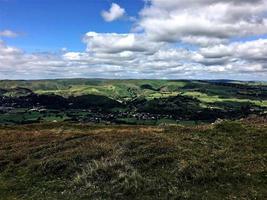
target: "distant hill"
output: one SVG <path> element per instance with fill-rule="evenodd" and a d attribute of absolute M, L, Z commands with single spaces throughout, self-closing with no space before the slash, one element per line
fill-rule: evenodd
<path fill-rule="evenodd" d="M 0 92 L 1 102 L 7 105 L 20 105 L 20 107 L 27 105 L 27 107 L 39 105 L 51 108 L 94 108 L 109 109 L 127 106 L 128 111 L 167 114 L 175 115 L 175 117 L 182 116 L 190 116 L 191 119 L 197 113 L 202 115 L 216 111 L 216 116 L 225 115 L 224 112 L 235 113 L 230 115 L 236 116 L 243 113 L 247 114 L 256 110 L 265 111 L 267 107 L 267 85 L 255 82 L 245 82 L 226 80 L 118 80 L 96 79 L 58 79 L 56 80 L 34 80 L 30 81 L 22 80 L 15 81 L 9 80 L 4 80 L 0 81 Z"/>
<path fill-rule="evenodd" d="M 27 88 L 38 94 L 55 94 L 66 97 L 67 96 L 78 96 L 92 94 L 106 96 L 113 99 L 124 100 L 130 99 L 142 96 L 145 97 L 150 98 L 166 96 L 173 96 L 175 92 L 184 92 L 190 90 L 205 90 L 216 95 L 224 95 L 226 90 L 226 92 L 231 91 L 235 94 L 236 87 L 233 83 L 241 85 L 250 85 L 245 82 L 240 82 L 225 80 L 192 81 L 188 80 L 117 80 L 95 79 L 59 79 L 55 80 L 35 80 L 31 81 L 19 80 L 18 81 L 8 80 L 0 81 L 0 87 L 2 90 L 16 88 Z M 262 83 L 260 87 L 263 87 Z M 258 85 L 254 83 L 253 85 Z"/>
<path fill-rule="evenodd" d="M 0 89 L 0 96 L 11 97 L 17 97 L 28 96 L 34 93 L 29 89 L 27 88 L 18 87 L 14 87 L 16 88 L 10 88 Z"/>

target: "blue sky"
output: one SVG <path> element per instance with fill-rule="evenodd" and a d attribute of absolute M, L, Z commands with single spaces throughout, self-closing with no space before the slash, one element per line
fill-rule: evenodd
<path fill-rule="evenodd" d="M 267 80 L 267 0 L 261 0 L 121 0 L 0 0 L 0 79 L 33 79 L 56 78 L 122 78 L 177 79 L 212 79 Z"/>
<path fill-rule="evenodd" d="M 64 47 L 76 51 L 84 50 L 85 46 L 80 40 L 87 31 L 103 32 L 107 32 L 126 33 L 130 31 L 132 25 L 127 20 L 123 20 L 112 23 L 105 23 L 99 13 L 103 10 L 109 9 L 111 1 L 107 0 L 36 0 L 0 0 L 0 29 L 9 29 L 17 32 L 22 33 L 21 37 L 6 39 L 10 45 L 14 45 L 30 52 L 39 51 L 57 51 Z M 137 16 L 145 3 L 141 0 L 116 0 L 111 2 L 114 2 L 125 8 L 130 16 Z"/>

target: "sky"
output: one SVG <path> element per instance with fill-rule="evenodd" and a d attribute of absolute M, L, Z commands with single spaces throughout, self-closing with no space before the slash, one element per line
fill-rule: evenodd
<path fill-rule="evenodd" d="M 125 0 L 0 0 L 0 79 L 39 79 L 72 78 L 149 79 L 223 79 L 267 81 L 267 0 Z"/>

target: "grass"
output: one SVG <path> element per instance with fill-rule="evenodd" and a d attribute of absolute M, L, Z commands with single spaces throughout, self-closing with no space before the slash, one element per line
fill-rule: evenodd
<path fill-rule="evenodd" d="M 51 93 L 67 97 L 70 96 L 75 96 L 91 94 L 98 95 L 106 96 L 114 99 L 125 100 L 129 100 L 136 96 L 140 96 L 148 98 L 148 99 L 165 97 L 174 96 L 178 94 L 178 92 L 175 92 L 176 89 L 185 85 L 181 82 L 154 81 L 142 81 L 138 82 L 134 81 L 123 81 L 126 83 L 122 84 L 119 82 L 113 81 L 109 81 L 111 82 L 106 82 L 102 84 L 96 85 L 75 85 L 70 88 L 66 88 L 49 90 L 45 90 L 41 89 L 35 90 L 36 93 L 41 94 L 51 94 Z M 157 89 L 161 88 L 163 84 L 165 88 L 169 92 L 162 92 L 150 90 L 143 90 L 139 88 L 144 84 L 151 84 L 151 86 Z"/>
<path fill-rule="evenodd" d="M 205 103 L 225 102 L 237 102 L 242 103 L 247 102 L 255 104 L 256 106 L 267 107 L 267 100 L 255 100 L 247 99 L 229 98 L 224 98 L 220 97 L 217 95 L 213 96 L 205 94 L 206 93 L 196 92 L 183 92 L 182 95 L 194 97 Z"/>
<path fill-rule="evenodd" d="M 69 119 L 64 112 L 60 112 L 54 113 L 53 110 L 49 110 L 45 113 L 41 113 L 36 111 L 27 111 L 27 109 L 16 109 L 8 113 L 2 114 L 0 114 L 0 124 L 12 124 L 31 123 L 40 121 L 47 122 L 52 122 L 56 120 L 56 121 L 61 122 L 65 120 Z M 71 111 L 73 110 L 69 111 L 72 115 L 76 115 L 80 117 L 84 116 L 86 114 L 78 111 L 80 110 Z"/>
<path fill-rule="evenodd" d="M 267 132 L 266 119 L 261 118 L 239 121 L 226 121 L 212 125 L 190 126 L 171 125 L 167 126 L 114 126 L 55 123 L 14 126 L 0 126 L 0 200 L 19 199 L 115 199 L 262 199 L 266 198 L 267 175 L 266 171 L 267 157 L 266 152 Z"/>

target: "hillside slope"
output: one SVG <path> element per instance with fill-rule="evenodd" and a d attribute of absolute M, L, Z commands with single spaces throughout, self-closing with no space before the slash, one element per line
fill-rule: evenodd
<path fill-rule="evenodd" d="M 37 199 L 41 200 L 54 199 L 70 199 L 74 200 L 91 199 L 265 199 L 267 186 L 266 177 L 267 156 L 265 151 L 267 131 L 266 119 L 252 119 L 241 121 L 227 121 L 214 125 L 190 127 L 174 126 L 163 126 L 159 127 L 143 126 L 93 126 L 64 123 L 43 124 L 22 126 L 0 127 L 0 200 L 20 199 L 24 200 Z"/>

